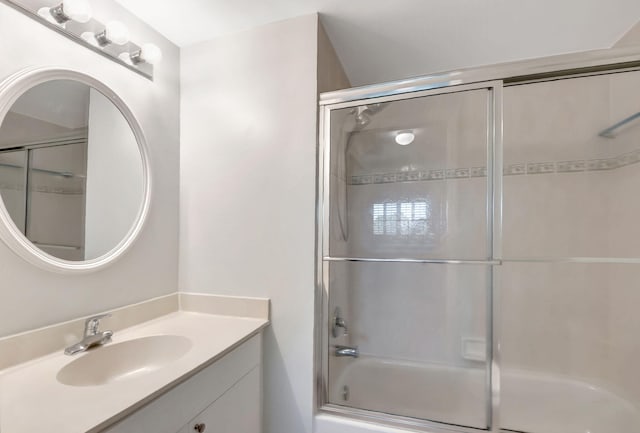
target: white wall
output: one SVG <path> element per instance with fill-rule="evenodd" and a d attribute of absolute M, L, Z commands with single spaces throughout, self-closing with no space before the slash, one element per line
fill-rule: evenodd
<path fill-rule="evenodd" d="M 272 24 L 183 49 L 181 65 L 181 176 L 180 291 L 267 297 L 272 300 L 272 324 L 265 334 L 265 432 L 270 433 L 311 433 L 313 374 L 314 257 L 315 225 L 317 15 L 310 15 Z"/>
<path fill-rule="evenodd" d="M 6 335 L 113 308 L 175 291 L 177 282 L 177 260 L 179 141 L 179 52 L 177 48 L 116 4 L 106 0 L 92 1 L 95 16 L 105 22 L 116 18 L 126 23 L 136 41 L 152 41 L 160 46 L 164 54 L 164 60 L 157 69 L 156 80 L 150 81 L 50 30 L 5 4 L 0 5 L 0 77 L 4 77 L 30 66 L 59 66 L 73 68 L 94 76 L 113 89 L 129 106 L 140 121 L 149 143 L 154 185 L 153 197 L 148 221 L 137 242 L 121 260 L 103 271 L 81 276 L 64 276 L 43 271 L 23 261 L 4 245 L 0 243 L 0 336 Z"/>
<path fill-rule="evenodd" d="M 119 244 L 131 228 L 139 211 L 143 198 L 143 167 L 140 152 L 133 132 L 127 121 L 114 104 L 97 90 L 91 88 L 89 111 L 87 155 L 87 169 L 85 233 L 85 259 L 93 259 L 105 254 Z"/>

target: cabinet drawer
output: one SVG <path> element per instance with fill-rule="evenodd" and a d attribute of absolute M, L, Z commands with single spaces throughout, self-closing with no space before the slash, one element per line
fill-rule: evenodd
<path fill-rule="evenodd" d="M 143 407 L 118 423 L 103 431 L 107 433 L 141 433 L 145 432 L 162 433 L 176 433 L 192 419 L 219 398 L 241 378 L 261 363 L 261 334 L 258 334 L 220 359 Z"/>

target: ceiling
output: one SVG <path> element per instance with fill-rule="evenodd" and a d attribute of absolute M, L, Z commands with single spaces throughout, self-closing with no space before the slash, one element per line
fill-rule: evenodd
<path fill-rule="evenodd" d="M 280 20 L 311 13 L 318 12 L 353 85 L 364 85 L 459 68 L 594 49 L 610 47 L 640 19 L 640 1 L 636 0 L 304 0 L 184 0 L 178 2 L 159 2 L 155 0 L 116 0 L 180 47 Z"/>

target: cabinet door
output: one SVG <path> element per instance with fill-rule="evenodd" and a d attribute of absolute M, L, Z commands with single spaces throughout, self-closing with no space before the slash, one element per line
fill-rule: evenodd
<path fill-rule="evenodd" d="M 245 376 L 231 388 L 227 391 L 210 406 L 202 412 L 178 433 L 192 433 L 196 432 L 215 433 L 261 433 L 261 369 L 259 365 Z"/>

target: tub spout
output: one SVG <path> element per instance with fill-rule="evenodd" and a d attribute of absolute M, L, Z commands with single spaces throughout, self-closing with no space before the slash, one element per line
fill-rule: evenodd
<path fill-rule="evenodd" d="M 338 357 L 349 357 L 358 358 L 359 356 L 359 351 L 357 347 L 341 346 L 335 346 L 335 356 Z"/>

